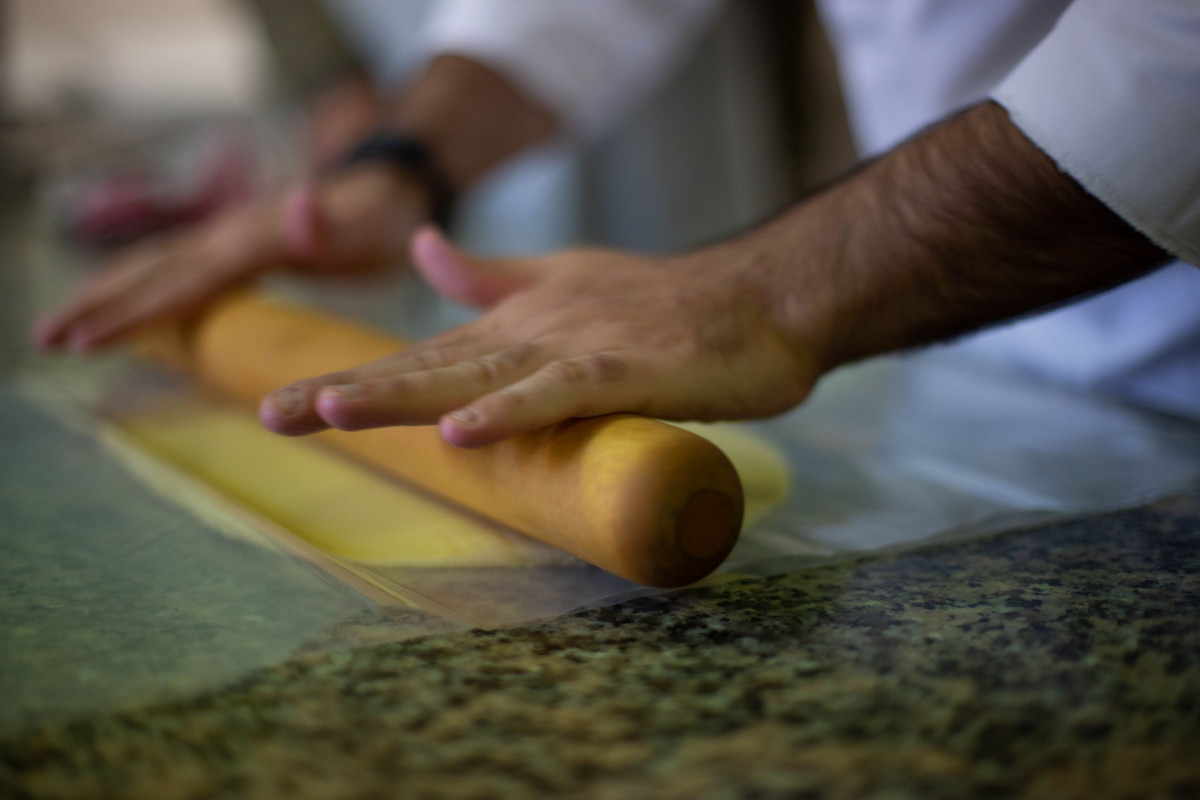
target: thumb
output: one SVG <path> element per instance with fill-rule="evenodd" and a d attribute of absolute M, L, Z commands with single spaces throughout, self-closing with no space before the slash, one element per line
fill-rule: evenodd
<path fill-rule="evenodd" d="M 485 308 L 492 306 L 509 295 L 532 284 L 537 278 L 538 270 L 528 262 L 515 259 L 481 259 L 470 255 L 452 245 L 436 227 L 428 226 L 419 230 L 412 240 L 411 253 L 414 266 L 439 293 L 457 302 L 471 306 Z"/>
<path fill-rule="evenodd" d="M 334 234 L 332 222 L 319 197 L 316 189 L 309 184 L 293 190 L 286 195 L 283 202 L 282 221 L 282 241 L 284 250 L 290 258 L 308 267 L 318 267 L 332 255 Z"/>

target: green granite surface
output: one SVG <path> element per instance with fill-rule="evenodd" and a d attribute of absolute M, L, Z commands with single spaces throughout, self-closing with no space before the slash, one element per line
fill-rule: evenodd
<path fill-rule="evenodd" d="M 315 652 L 230 687 L 181 702 L 45 726 L 0 743 L 0 796 L 151 798 L 805 798 L 1200 798 L 1200 494 L 1136 509 L 973 542 L 637 601 L 513 630 L 445 634 L 396 644 Z"/>

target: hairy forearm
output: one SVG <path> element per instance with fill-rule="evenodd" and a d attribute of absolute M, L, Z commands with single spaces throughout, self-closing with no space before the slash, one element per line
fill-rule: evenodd
<path fill-rule="evenodd" d="M 1135 277 L 1166 257 L 1062 173 L 993 106 L 983 104 L 919 136 L 755 231 L 719 245 L 679 255 L 650 257 L 600 250 L 576 250 L 538 259 L 479 260 L 457 251 L 434 230 L 417 234 L 413 261 L 432 284 L 458 300 L 492 307 L 479 318 L 392 358 L 291 385 L 265 400 L 261 412 L 266 425 L 282 433 L 308 433 L 331 425 L 348 430 L 397 424 L 437 424 L 449 443 L 473 448 L 572 418 L 629 412 L 670 419 L 740 419 L 776 415 L 804 401 L 822 374 L 850 360 L 939 340 Z"/>
<path fill-rule="evenodd" d="M 783 326 L 801 347 L 815 350 L 824 369 L 872 355 L 939 341 L 1124 282 L 1160 265 L 1168 256 L 1084 190 L 1021 133 L 998 105 L 988 102 L 971 109 L 910 140 L 731 246 L 754 253 L 767 286 L 775 287 L 775 306 Z"/>
<path fill-rule="evenodd" d="M 385 113 L 385 124 L 414 135 L 427 142 L 439 167 L 458 190 L 466 189 L 492 168 L 515 155 L 553 136 L 560 126 L 553 112 L 523 92 L 502 75 L 483 65 L 463 57 L 448 55 L 436 58 L 419 78 L 389 103 L 390 107 Z"/>

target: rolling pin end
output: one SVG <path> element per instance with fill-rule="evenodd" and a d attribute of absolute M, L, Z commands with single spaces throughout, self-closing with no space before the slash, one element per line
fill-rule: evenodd
<path fill-rule="evenodd" d="M 658 588 L 676 588 L 697 582 L 712 573 L 725 559 L 736 543 L 741 527 L 742 509 L 737 500 L 726 493 L 712 488 L 705 488 L 694 492 L 683 505 L 675 519 L 674 528 L 666 539 L 670 552 L 642 553 L 636 562 L 614 570 L 633 581 Z"/>
<path fill-rule="evenodd" d="M 727 494 L 711 489 L 702 489 L 691 496 L 680 513 L 676 526 L 676 539 L 681 550 L 687 555 L 699 561 L 706 561 L 719 555 L 722 559 L 732 547 L 739 532 L 739 512 Z"/>

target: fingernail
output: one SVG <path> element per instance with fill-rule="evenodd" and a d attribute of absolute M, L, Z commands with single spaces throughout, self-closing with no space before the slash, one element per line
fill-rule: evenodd
<path fill-rule="evenodd" d="M 477 424 L 481 421 L 481 416 L 479 412 L 473 408 L 469 407 L 464 407 L 453 412 L 448 415 L 454 422 L 462 426 L 467 427 L 473 426 Z"/>
<path fill-rule="evenodd" d="M 304 408 L 305 400 L 305 392 L 299 387 L 294 386 L 285 388 L 276 392 L 272 396 L 272 401 L 276 407 L 280 411 L 287 417 L 293 417 L 299 415 Z"/>
<path fill-rule="evenodd" d="M 337 385 L 329 389 L 344 399 L 351 400 L 356 400 L 364 397 L 364 391 L 361 385 L 357 384 Z"/>

